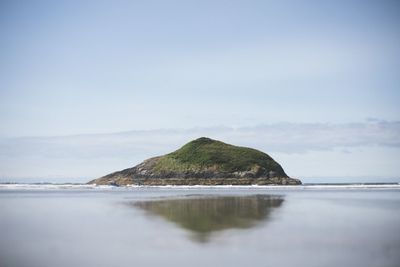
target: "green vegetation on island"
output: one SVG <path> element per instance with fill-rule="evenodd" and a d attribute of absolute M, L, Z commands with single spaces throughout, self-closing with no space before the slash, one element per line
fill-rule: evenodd
<path fill-rule="evenodd" d="M 173 171 L 175 172 L 191 170 L 197 171 L 205 168 L 208 169 L 213 169 L 225 173 L 249 171 L 254 171 L 271 170 L 284 177 L 287 177 L 281 166 L 265 153 L 251 148 L 235 146 L 205 137 L 202 137 L 188 143 L 181 148 L 159 159 L 155 166 L 154 170 L 158 173 L 163 173 Z"/>

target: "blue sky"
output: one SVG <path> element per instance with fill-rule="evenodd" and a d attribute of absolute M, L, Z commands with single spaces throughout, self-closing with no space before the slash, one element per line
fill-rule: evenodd
<path fill-rule="evenodd" d="M 400 100 L 400 5 L 396 1 L 21 1 L 0 1 L 0 115 L 1 177 L 92 177 L 123 167 L 128 167 L 151 155 L 168 152 L 194 137 L 206 135 L 262 149 L 279 160 L 292 176 L 367 176 L 398 177 L 399 140 Z M 90 135 L 109 134 L 110 139 L 126 147 L 124 151 L 110 148 L 106 141 L 90 143 Z M 304 129 L 315 139 L 334 144 L 321 147 L 310 143 Z M 282 135 L 273 134 L 274 142 L 264 142 L 270 131 L 282 130 Z M 118 132 L 128 132 L 136 138 L 119 139 Z M 65 149 L 68 155 L 53 158 L 56 149 Z M 137 131 L 149 131 L 147 138 L 136 139 Z M 299 160 L 309 160 L 313 165 L 299 164 Z M 238 133 L 246 132 L 242 137 L 232 134 L 233 129 Z M 250 128 L 255 134 L 250 136 L 245 128 Z M 337 142 L 334 136 L 341 136 L 343 142 Z M 92 151 L 84 158 L 81 151 Z M 56 138 L 60 147 L 49 141 Z M 158 141 L 151 140 L 156 132 Z M 354 130 L 354 124 L 362 126 Z"/>

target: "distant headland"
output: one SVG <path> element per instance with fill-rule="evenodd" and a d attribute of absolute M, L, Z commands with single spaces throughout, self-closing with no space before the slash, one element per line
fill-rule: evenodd
<path fill-rule="evenodd" d="M 125 185 L 297 185 L 302 184 L 300 180 L 289 177 L 284 171 L 280 164 L 278 163 L 267 154 L 255 149 L 244 147 L 235 146 L 205 137 L 201 137 L 186 144 L 179 149 L 171 153 L 161 156 L 150 158 L 133 167 L 112 173 L 89 182 L 89 184 L 122 186 Z"/>

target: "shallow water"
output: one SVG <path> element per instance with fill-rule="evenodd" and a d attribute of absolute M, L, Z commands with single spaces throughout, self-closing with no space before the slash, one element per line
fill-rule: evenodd
<path fill-rule="evenodd" d="M 59 266 L 240 266 L 248 265 L 257 266 L 400 266 L 400 190 L 399 186 L 389 187 L 289 187 L 261 188 L 249 187 L 151 188 L 146 187 L 132 188 L 100 188 L 67 186 L 61 187 L 39 186 L 12 186 L 0 187 L 0 266 L 30 266 L 34 267 Z"/>

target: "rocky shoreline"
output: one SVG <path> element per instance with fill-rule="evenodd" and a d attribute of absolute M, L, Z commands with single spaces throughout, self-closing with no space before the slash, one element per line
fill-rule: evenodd
<path fill-rule="evenodd" d="M 218 185 L 301 185 L 301 181 L 297 179 L 285 177 L 276 177 L 272 178 L 147 178 L 149 179 L 139 178 L 134 179 L 126 178 L 122 178 L 109 181 L 105 183 L 104 181 L 97 181 L 100 183 L 96 183 L 96 180 L 90 182 L 90 184 L 102 185 L 125 186 L 133 185 L 156 186 L 162 186 L 169 185 L 180 186 L 186 185 L 190 186 L 197 185 L 211 186 Z"/>

